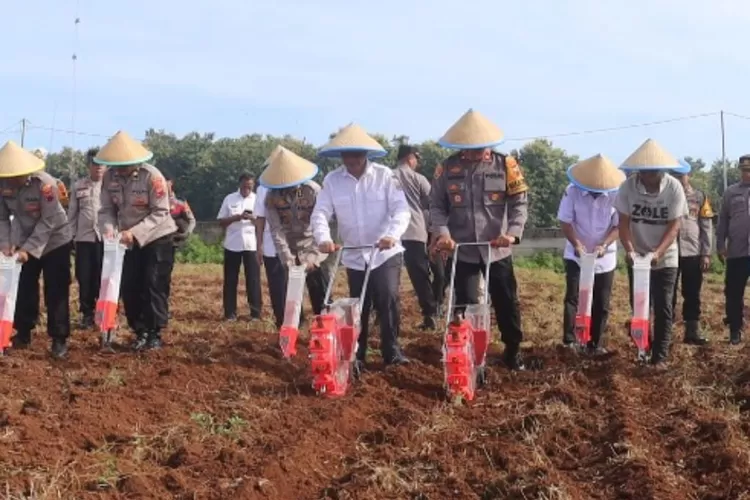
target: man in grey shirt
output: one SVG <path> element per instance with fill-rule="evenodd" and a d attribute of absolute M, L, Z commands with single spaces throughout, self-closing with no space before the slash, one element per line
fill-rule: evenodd
<path fill-rule="evenodd" d="M 402 186 L 409 208 L 411 216 L 410 223 L 402 238 L 402 244 L 405 250 L 404 259 L 407 272 L 418 299 L 424 320 L 419 327 L 424 330 L 432 330 L 436 328 L 435 317 L 437 313 L 437 304 L 430 278 L 430 266 L 427 250 L 428 235 L 424 212 L 429 209 L 429 204 L 431 189 L 430 183 L 425 176 L 416 171 L 421 158 L 416 146 L 400 145 L 397 156 L 398 165 L 394 170 L 394 174 Z"/>
<path fill-rule="evenodd" d="M 619 233 L 622 244 L 627 254 L 631 309 L 633 305 L 632 291 L 633 285 L 632 262 L 635 255 L 643 256 L 652 253 L 652 263 L 650 285 L 651 304 L 654 312 L 654 325 L 651 363 L 665 369 L 670 345 L 673 320 L 673 297 L 677 277 L 679 260 L 677 239 L 682 219 L 688 212 L 685 194 L 680 182 L 670 175 L 666 175 L 666 171 L 681 167 L 679 162 L 650 138 L 624 162 L 622 167 L 634 173 L 620 187 L 615 205 L 620 215 Z"/>

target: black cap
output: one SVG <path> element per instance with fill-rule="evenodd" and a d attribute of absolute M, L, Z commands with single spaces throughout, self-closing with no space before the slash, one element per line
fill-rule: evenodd
<path fill-rule="evenodd" d="M 397 160 L 400 161 L 407 157 L 411 154 L 414 154 L 420 160 L 421 156 L 417 147 L 412 145 L 407 145 L 403 144 L 399 146 L 397 154 Z"/>
<path fill-rule="evenodd" d="M 742 155 L 739 159 L 738 165 L 740 169 L 750 169 L 750 154 L 746 155 Z"/>

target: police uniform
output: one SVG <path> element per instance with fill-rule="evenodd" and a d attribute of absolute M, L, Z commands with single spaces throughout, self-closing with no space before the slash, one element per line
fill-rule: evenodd
<path fill-rule="evenodd" d="M 41 274 L 44 280 L 44 298 L 47 309 L 47 333 L 52 339 L 52 354 L 56 357 L 63 357 L 67 352 L 67 339 L 70 333 L 69 303 L 71 230 L 64 210 L 58 196 L 58 180 L 43 171 L 44 161 L 10 141 L 0 151 L 0 246 L 4 252 L 25 251 L 29 258 L 23 265 L 19 281 L 18 294 L 14 320 L 16 335 L 12 341 L 15 348 L 24 348 L 31 342 L 31 332 L 36 325 L 39 315 L 39 279 Z M 25 182 L 19 185 L 10 179 L 24 178 Z"/>
<path fill-rule="evenodd" d="M 169 281 L 174 257 L 173 236 L 178 229 L 170 214 L 170 203 L 165 179 L 158 169 L 146 162 L 154 155 L 123 132 L 118 132 L 99 152 L 93 162 L 113 167 L 105 173 L 102 183 L 101 206 L 99 213 L 99 230 L 103 235 L 112 234 L 114 230 L 131 232 L 134 241 L 125 256 L 121 292 L 128 325 L 136 333 L 135 350 L 161 347 L 161 332 L 168 324 Z"/>
<path fill-rule="evenodd" d="M 703 346 L 708 341 L 700 333 L 701 299 L 701 293 L 703 278 L 702 260 L 711 256 L 712 220 L 714 215 L 708 197 L 700 190 L 689 184 L 684 188 L 689 214 L 682 221 L 678 240 L 679 258 L 678 279 L 675 284 L 675 290 L 672 308 L 676 310 L 677 297 L 677 288 L 681 281 L 683 302 L 682 315 L 685 326 L 684 342 Z M 677 176 L 687 174 L 689 170 L 689 164 L 687 169 L 675 172 Z"/>
<path fill-rule="evenodd" d="M 170 214 L 176 225 L 177 231 L 172 235 L 173 249 L 172 265 L 170 268 L 170 278 L 168 283 L 167 292 L 169 297 L 171 294 L 171 275 L 173 270 L 176 250 L 182 248 L 186 243 L 188 238 L 194 230 L 196 225 L 196 219 L 187 201 L 178 199 L 173 193 L 170 193 L 169 200 L 170 210 Z"/>
<path fill-rule="evenodd" d="M 431 211 L 431 229 L 438 244 L 446 237 L 458 243 L 494 241 L 503 234 L 516 243 L 520 242 L 528 214 L 527 186 L 519 166 L 514 158 L 495 152 L 487 147 L 501 143 L 503 135 L 499 128 L 477 112 L 469 109 L 439 141 L 442 146 L 459 150 L 438 167 L 432 188 Z M 502 340 L 506 345 L 503 362 L 511 369 L 524 369 L 519 350 L 523 337 L 516 281 L 510 247 L 488 249 L 483 246 L 459 247 L 454 281 L 457 305 L 478 304 L 478 281 L 486 262 L 490 260 L 489 294 L 496 316 Z M 472 152 L 480 154 L 479 161 L 469 159 Z"/>
<path fill-rule="evenodd" d="M 403 248 L 400 241 L 409 224 L 410 212 L 402 187 L 390 168 L 369 160 L 387 155 L 385 149 L 356 124 L 349 124 L 318 151 L 321 157 L 341 157 L 348 154 L 344 164 L 327 174 L 317 198 L 311 218 L 311 226 L 316 243 L 327 249 L 334 243 L 329 222 L 335 213 L 339 236 L 345 246 L 363 248 L 344 251 L 340 259 L 347 270 L 350 297 L 363 297 L 360 336 L 356 356 L 355 371 L 365 366 L 368 347 L 370 309 L 374 307 L 379 321 L 381 354 L 385 365 L 400 365 L 409 362 L 402 352 L 398 342 L 401 318 L 400 299 L 400 275 L 403 262 Z M 370 272 L 367 286 L 363 294 L 364 281 L 369 266 Z M 376 244 L 381 249 L 368 248 Z"/>
<path fill-rule="evenodd" d="M 68 217 L 75 246 L 75 273 L 79 288 L 79 311 L 81 315 L 81 328 L 88 328 L 93 327 L 95 308 L 100 286 L 103 255 L 103 242 L 97 223 L 100 206 L 101 181 L 95 181 L 88 177 L 75 182 L 72 189 L 72 196 L 68 209 Z"/>
<path fill-rule="evenodd" d="M 724 258 L 726 263 L 724 292 L 725 296 L 726 320 L 730 330 L 730 342 L 737 345 L 742 341 L 744 299 L 745 289 L 750 273 L 750 182 L 741 181 L 730 186 L 724 193 L 716 233 L 716 244 L 717 252 Z M 750 155 L 745 155 L 739 158 L 739 168 L 744 172 L 750 170 Z"/>

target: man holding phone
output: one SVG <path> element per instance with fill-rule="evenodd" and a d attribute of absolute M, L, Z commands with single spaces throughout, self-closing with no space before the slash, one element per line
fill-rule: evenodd
<path fill-rule="evenodd" d="M 223 266 L 224 276 L 223 296 L 224 316 L 226 321 L 236 321 L 237 289 L 240 266 L 244 267 L 248 303 L 250 307 L 251 319 L 261 319 L 262 301 L 260 278 L 260 267 L 256 258 L 257 246 L 253 211 L 256 199 L 256 195 L 253 191 L 255 184 L 254 180 L 250 174 L 244 173 L 239 178 L 239 190 L 226 196 L 217 216 L 219 224 L 225 229 L 224 248 L 224 262 Z"/>

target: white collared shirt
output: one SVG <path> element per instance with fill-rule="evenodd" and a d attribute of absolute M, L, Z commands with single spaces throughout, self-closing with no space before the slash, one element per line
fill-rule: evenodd
<path fill-rule="evenodd" d="M 373 269 L 377 268 L 390 258 L 404 251 L 399 241 L 410 223 L 410 211 L 402 187 L 389 167 L 369 161 L 365 171 L 359 179 L 351 175 L 343 165 L 326 175 L 311 217 L 311 227 L 317 244 L 332 240 L 329 223 L 334 214 L 337 220 L 338 232 L 344 246 L 367 246 L 376 244 L 382 237 L 392 237 L 397 244 L 392 248 L 375 255 L 373 262 Z M 343 251 L 342 261 L 345 267 L 356 270 L 364 270 L 369 262 L 371 249 Z"/>
<path fill-rule="evenodd" d="M 267 221 L 264 226 L 262 246 L 263 254 L 266 257 L 276 257 L 277 255 L 274 242 L 271 233 L 270 228 Z M 257 196 L 254 209 L 254 216 L 266 218 L 266 209 L 265 202 L 268 189 L 263 186 L 258 186 L 256 194 Z"/>
<path fill-rule="evenodd" d="M 254 222 L 253 220 L 247 220 L 243 219 L 232 223 L 225 229 L 224 248 L 230 251 L 236 252 L 249 251 L 256 251 L 257 247 Z M 247 197 L 242 197 L 239 190 L 226 196 L 218 213 L 217 219 L 221 219 L 236 215 L 240 215 L 246 210 L 253 211 L 255 207 L 256 194 L 251 192 Z"/>

